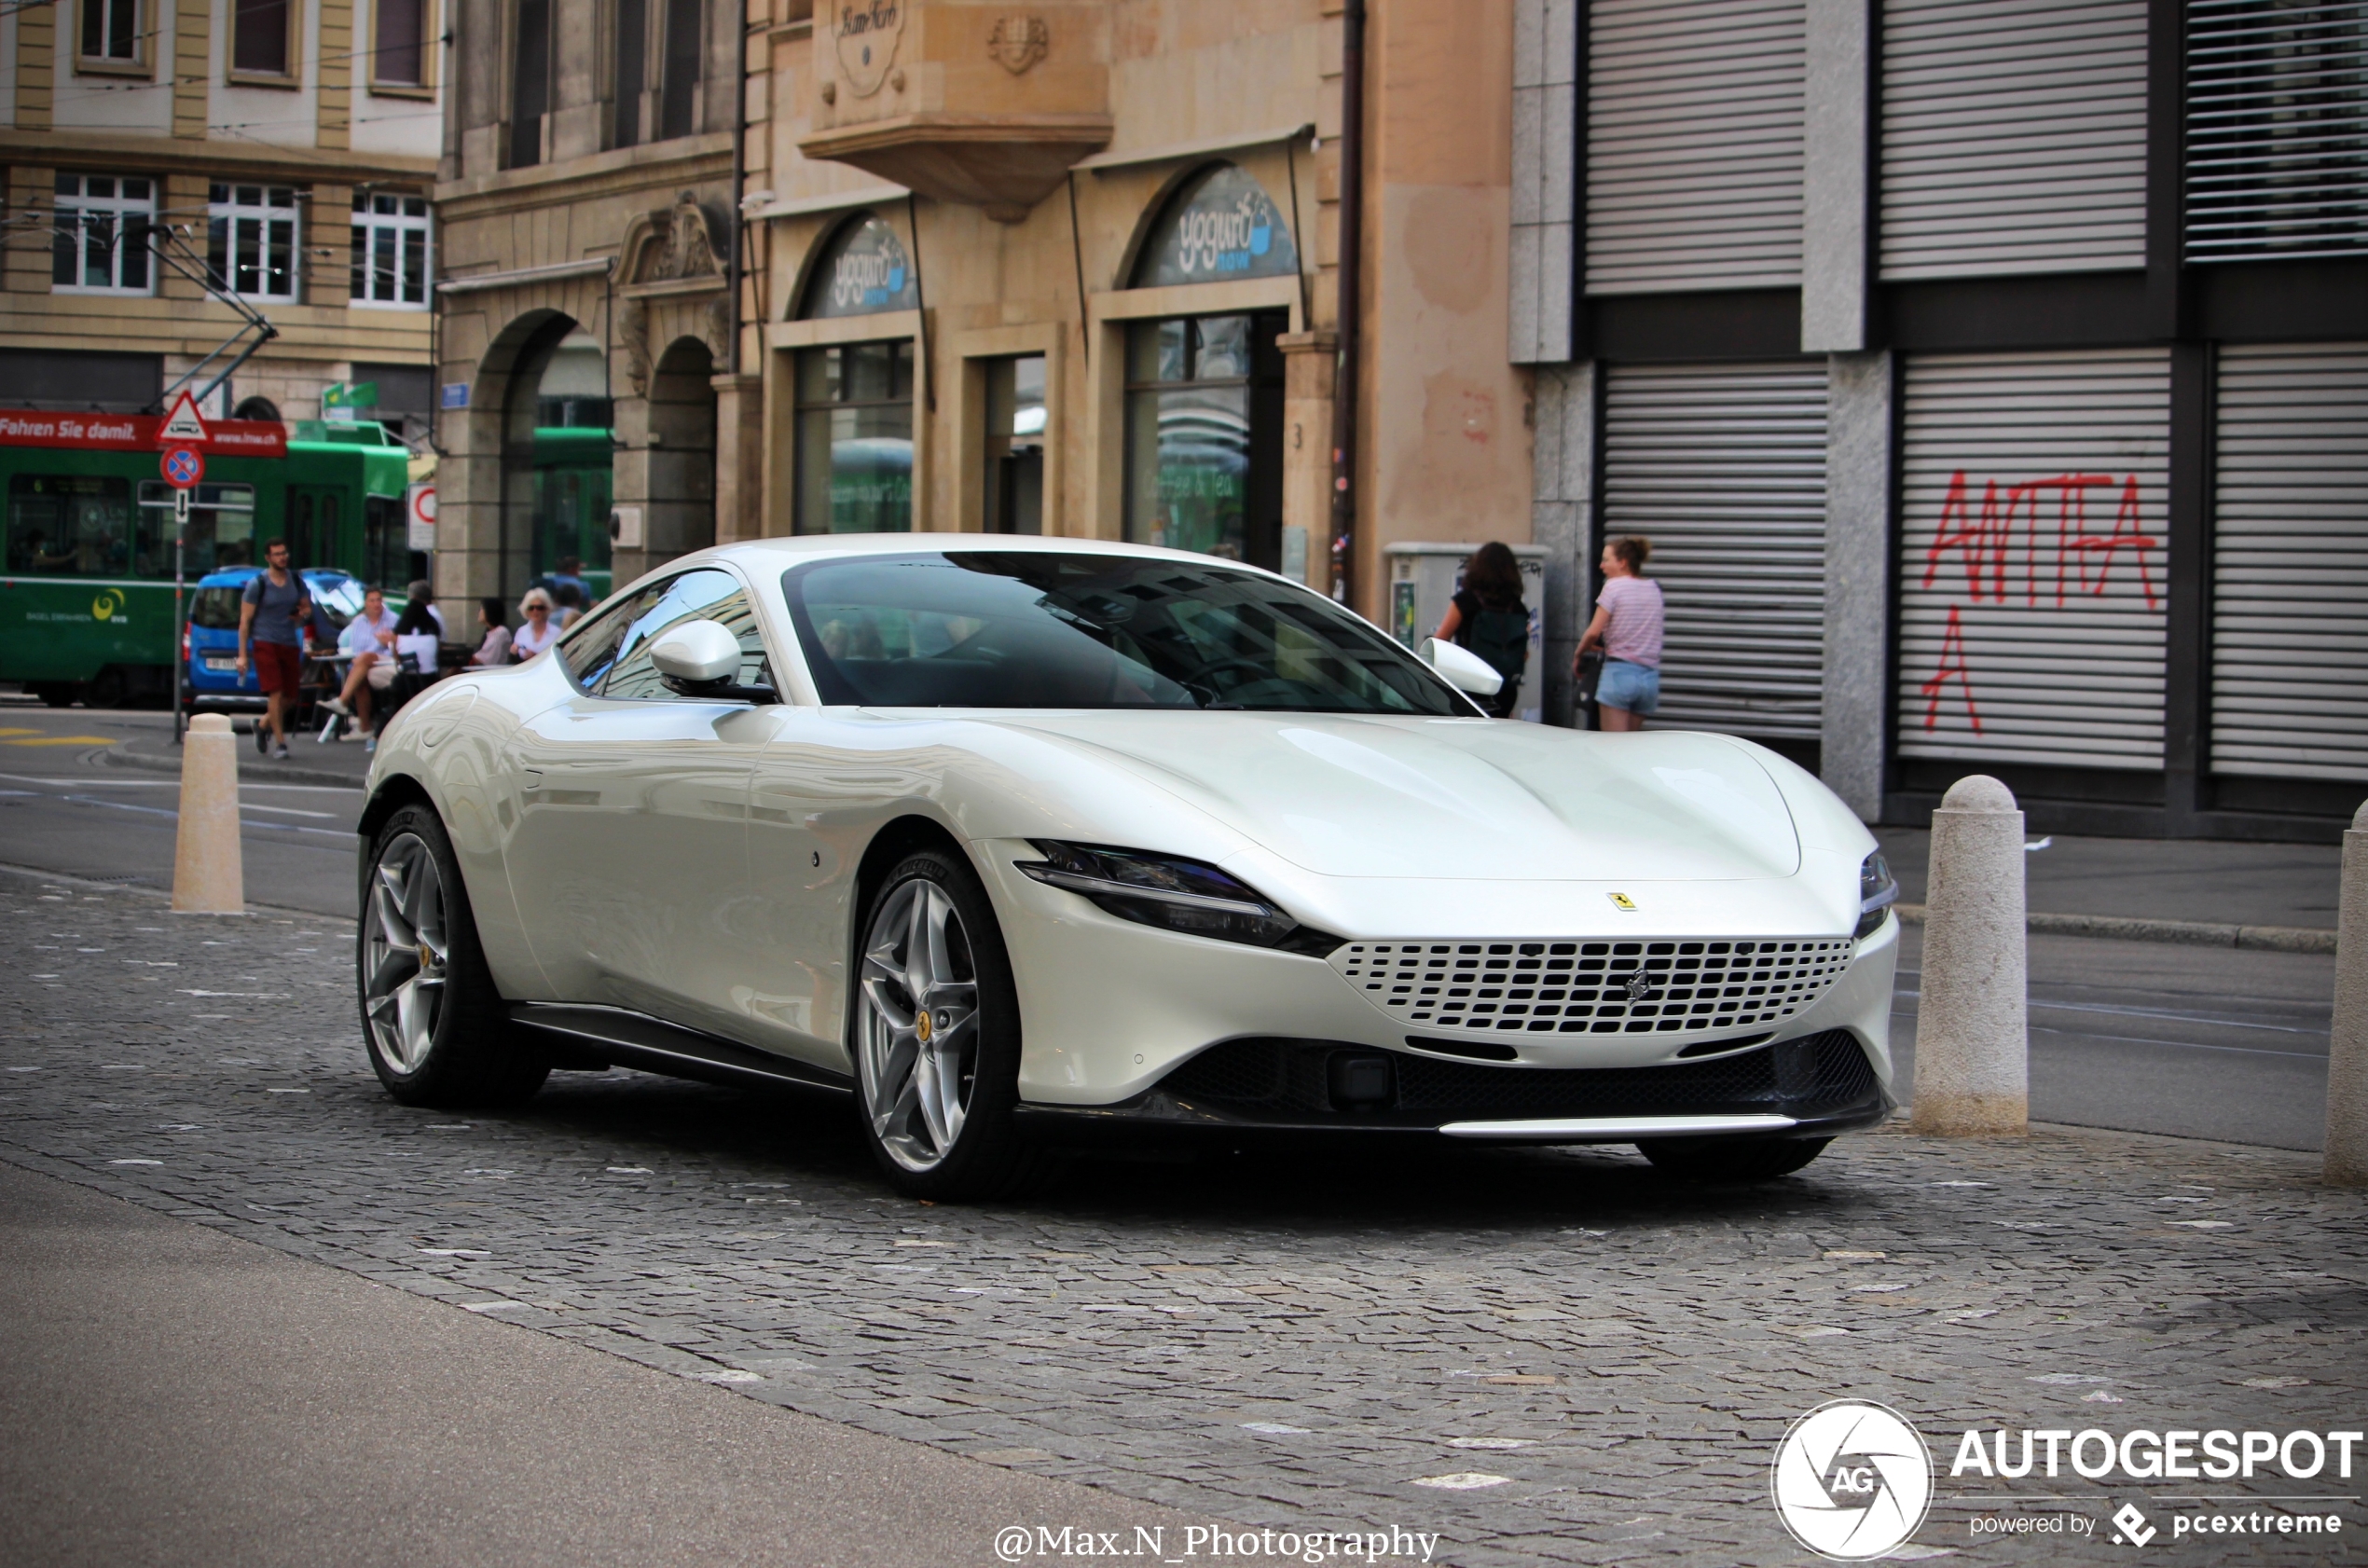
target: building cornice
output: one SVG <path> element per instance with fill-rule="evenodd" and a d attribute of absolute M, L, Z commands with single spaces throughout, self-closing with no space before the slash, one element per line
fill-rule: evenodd
<path fill-rule="evenodd" d="M 448 222 L 602 199 L 643 189 L 679 188 L 709 181 L 728 181 L 732 171 L 730 133 L 718 132 L 599 154 L 557 164 L 540 165 L 437 184 L 434 193 L 441 215 Z"/>
<path fill-rule="evenodd" d="M 130 134 L 85 130 L 34 131 L 0 128 L 0 161 L 46 168 L 231 172 L 253 176 L 351 183 L 370 178 L 432 182 L 437 167 L 435 158 L 288 146 L 223 139 L 201 141 L 147 134 Z"/>

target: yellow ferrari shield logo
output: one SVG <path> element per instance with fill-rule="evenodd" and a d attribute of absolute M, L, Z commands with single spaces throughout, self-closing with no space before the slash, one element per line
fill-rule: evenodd
<path fill-rule="evenodd" d="M 1639 907 L 1627 894 L 1619 892 L 1611 892 L 1608 896 L 1617 908 L 1624 912 L 1635 912 Z"/>

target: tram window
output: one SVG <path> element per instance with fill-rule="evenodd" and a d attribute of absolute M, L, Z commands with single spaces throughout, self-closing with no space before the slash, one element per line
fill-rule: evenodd
<path fill-rule="evenodd" d="M 196 488 L 189 516 L 183 571 L 190 579 L 224 568 L 255 564 L 254 487 L 242 484 L 203 483 Z M 168 579 L 173 576 L 172 489 L 160 481 L 149 480 L 141 484 L 143 575 Z"/>
<path fill-rule="evenodd" d="M 21 474 L 11 476 L 7 499 L 7 557 L 9 571 L 30 575 L 123 577 L 133 573 L 133 509 L 130 480 L 109 476 Z"/>

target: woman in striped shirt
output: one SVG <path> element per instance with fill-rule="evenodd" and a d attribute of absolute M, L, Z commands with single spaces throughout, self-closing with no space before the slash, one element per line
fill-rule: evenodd
<path fill-rule="evenodd" d="M 1664 602 L 1659 585 L 1641 574 L 1652 548 L 1647 539 L 1625 535 L 1606 543 L 1599 563 L 1604 581 L 1597 610 L 1578 646 L 1581 655 L 1600 646 L 1605 657 L 1596 690 L 1602 728 L 1608 733 L 1642 730 L 1644 719 L 1657 711 L 1664 626 Z"/>

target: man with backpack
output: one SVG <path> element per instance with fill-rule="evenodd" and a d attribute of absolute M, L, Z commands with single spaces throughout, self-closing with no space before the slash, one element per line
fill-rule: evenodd
<path fill-rule="evenodd" d="M 1523 601 L 1520 563 L 1508 546 L 1492 541 L 1474 553 L 1466 565 L 1463 581 L 1435 635 L 1475 653 L 1503 677 L 1504 683 L 1493 696 L 1479 700 L 1493 718 L 1509 718 L 1517 709 L 1520 686 L 1524 674 L 1530 637 L 1529 611 Z"/>

